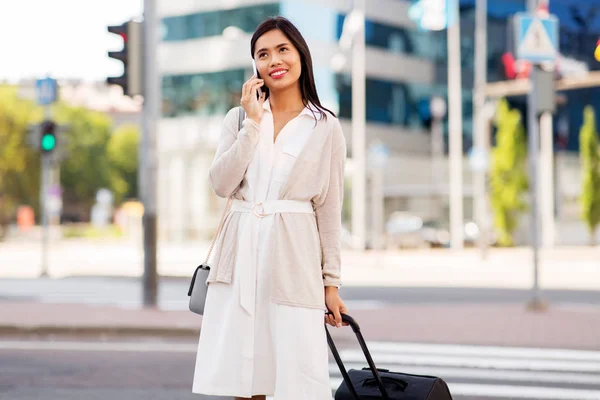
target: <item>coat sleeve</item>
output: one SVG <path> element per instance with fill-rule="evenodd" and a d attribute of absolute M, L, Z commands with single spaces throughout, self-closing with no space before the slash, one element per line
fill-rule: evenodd
<path fill-rule="evenodd" d="M 254 153 L 257 144 L 259 140 L 259 125 L 248 117 L 243 121 L 242 128 L 238 133 L 238 125 L 239 107 L 229 111 L 224 121 L 220 138 L 216 154 L 209 170 L 209 177 L 210 183 L 215 193 L 220 197 L 226 198 L 230 196 L 236 191 L 244 177 L 245 173 Z"/>
<path fill-rule="evenodd" d="M 338 140 L 334 140 L 337 144 L 333 151 L 331 161 L 329 182 L 326 196 L 324 201 L 315 211 L 321 244 L 322 256 L 322 270 L 324 286 L 341 286 L 341 231 L 342 207 L 344 195 L 344 169 L 346 158 L 346 146 L 341 128 L 338 121 L 335 129 Z"/>

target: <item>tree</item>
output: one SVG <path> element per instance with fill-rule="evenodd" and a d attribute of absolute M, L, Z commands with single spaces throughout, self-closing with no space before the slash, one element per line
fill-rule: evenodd
<path fill-rule="evenodd" d="M 63 202 L 66 206 L 75 205 L 87 215 L 95 200 L 96 192 L 101 188 L 107 188 L 112 190 L 110 164 L 105 152 L 111 135 L 112 123 L 109 117 L 103 113 L 89 110 L 79 107 L 72 107 L 60 103 L 55 109 L 54 114 L 59 124 L 68 126 L 67 130 L 63 134 L 63 138 L 67 156 L 61 164 L 60 178 L 63 189 Z"/>
<path fill-rule="evenodd" d="M 66 156 L 60 167 L 60 182 L 63 189 L 63 202 L 65 211 L 72 207 L 85 218 L 94 202 L 97 190 L 101 188 L 107 188 L 113 192 L 118 201 L 125 196 L 135 196 L 137 192 L 137 152 L 138 134 L 134 127 L 126 126 L 111 135 L 113 127 L 109 116 L 103 113 L 72 106 L 59 102 L 52 106 L 51 113 L 55 122 L 68 128 L 58 136 L 58 147 L 64 147 Z M 30 100 L 19 98 L 17 86 L 0 85 L 0 224 L 6 224 L 14 219 L 17 207 L 24 204 L 32 206 L 39 218 L 40 182 L 40 152 L 27 144 L 27 129 L 30 125 L 39 123 L 43 116 L 43 109 Z"/>
<path fill-rule="evenodd" d="M 32 206 L 37 214 L 39 209 L 39 185 L 40 157 L 38 152 L 30 148 L 27 144 L 27 130 L 29 125 L 39 121 L 42 116 L 42 110 L 29 100 L 21 99 L 17 96 L 17 87 L 2 85 L 0 89 L 0 219 L 0 225 L 7 225 L 15 215 L 17 206 L 25 204 Z"/>
<path fill-rule="evenodd" d="M 525 133 L 519 111 L 510 109 L 507 101 L 503 99 L 498 105 L 495 122 L 497 128 L 496 139 L 496 145 L 492 152 L 492 162 L 490 172 L 490 187 L 491 203 L 494 215 L 494 223 L 499 235 L 499 245 L 510 246 L 514 245 L 514 233 L 518 225 L 519 216 L 527 207 L 523 197 L 528 188 L 528 180 L 526 166 L 527 155 Z"/>
<path fill-rule="evenodd" d="M 109 141 L 107 149 L 107 153 L 111 166 L 111 186 L 115 195 L 115 203 L 119 203 L 123 200 L 127 198 L 137 197 L 138 191 L 138 149 L 140 136 L 138 126 L 130 124 L 124 125 L 115 130 Z"/>
<path fill-rule="evenodd" d="M 595 232 L 600 221 L 600 160 L 599 145 L 596 130 L 594 109 L 590 106 L 586 106 L 584 110 L 584 121 L 580 131 L 580 154 L 582 165 L 582 185 L 581 208 L 582 216 L 590 232 L 590 244 L 595 244 Z"/>

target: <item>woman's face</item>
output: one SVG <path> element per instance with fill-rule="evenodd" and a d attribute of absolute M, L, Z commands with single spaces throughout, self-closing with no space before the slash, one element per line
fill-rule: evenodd
<path fill-rule="evenodd" d="M 255 62 L 260 76 L 265 82 L 270 91 L 278 91 L 289 87 L 298 84 L 299 78 L 301 74 L 301 58 L 299 52 L 281 30 L 275 29 L 264 34 L 256 41 L 254 55 Z"/>

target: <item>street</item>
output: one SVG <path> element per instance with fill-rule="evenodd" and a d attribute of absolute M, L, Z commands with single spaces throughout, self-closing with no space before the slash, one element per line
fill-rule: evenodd
<path fill-rule="evenodd" d="M 600 354 L 593 332 L 584 335 L 576 326 L 560 328 L 547 317 L 569 325 L 568 318 L 580 325 L 584 315 L 596 315 L 600 306 L 600 299 L 596 291 L 546 290 L 544 294 L 551 304 L 552 311 L 548 317 L 520 316 L 506 317 L 506 309 L 521 309 L 531 293 L 521 289 L 433 287 L 353 287 L 342 288 L 342 294 L 352 314 L 358 316 L 377 367 L 401 372 L 442 377 L 447 381 L 454 397 L 459 400 L 492 399 L 600 399 Z M 101 399 L 209 399 L 190 393 L 197 339 L 190 336 L 175 338 L 152 336 L 84 336 L 48 334 L 6 337 L 0 344 L 0 400 L 30 400 L 42 398 L 49 400 Z M 57 314 L 62 304 L 87 304 L 102 313 L 103 307 L 117 307 L 135 313 L 141 306 L 141 286 L 139 278 L 115 277 L 69 277 L 57 279 L 0 279 L 0 304 L 14 307 L 19 302 L 51 306 L 49 321 L 76 321 L 79 317 Z M 186 312 L 188 279 L 162 278 L 159 287 L 159 307 L 167 312 Z M 332 332 L 347 368 L 363 368 L 366 363 L 350 329 L 344 328 Z M 332 392 L 340 385 L 342 378 L 337 366 L 330 357 L 330 372 Z M 440 321 L 449 313 L 454 315 L 444 322 Z"/>
<path fill-rule="evenodd" d="M 57 279 L 0 279 L 0 299 L 38 301 L 52 303 L 80 303 L 113 305 L 130 308 L 141 307 L 142 295 L 141 279 L 122 277 L 68 277 Z M 377 308 L 393 304 L 444 303 L 524 303 L 531 297 L 531 292 L 523 289 L 431 287 L 367 287 L 353 286 L 341 288 L 341 293 L 350 310 L 354 309 Z M 162 278 L 159 287 L 159 308 L 167 310 L 187 310 L 189 300 L 187 296 L 189 281 L 184 278 Z M 600 309 L 600 297 L 597 291 L 573 290 L 544 290 L 544 297 L 555 306 L 565 307 L 576 306 L 583 306 Z"/>
<path fill-rule="evenodd" d="M 209 399 L 191 392 L 196 346 L 195 341 L 187 340 L 172 342 L 154 339 L 134 340 L 124 341 L 42 341 L 28 340 L 0 341 L 0 400 L 62 400 L 99 399 L 124 400 Z M 440 376 L 446 380 L 455 399 L 461 400 L 508 399 L 600 399 L 600 352 L 584 351 L 475 346 L 439 345 L 412 343 L 370 342 L 369 346 L 378 367 L 402 372 Z M 348 368 L 361 368 L 366 365 L 358 347 L 344 347 L 341 354 Z M 332 359 L 330 365 L 332 390 L 338 387 L 342 378 Z"/>
<path fill-rule="evenodd" d="M 474 252 L 451 255 L 447 252 L 343 254 L 346 283 L 340 292 L 351 313 L 359 322 L 378 367 L 406 373 L 440 376 L 447 381 L 455 400 L 552 399 L 600 399 L 600 365 L 598 273 L 595 263 L 595 249 L 584 253 L 572 249 L 546 255 L 542 271 L 542 296 L 551 304 L 548 313 L 527 313 L 525 305 L 532 295 L 527 251 L 494 252 L 488 261 L 480 262 Z M 199 319 L 187 311 L 189 277 L 199 251 L 191 246 L 167 246 L 163 252 L 157 311 L 142 311 L 142 281 L 139 276 L 140 258 L 135 246 L 111 243 L 61 242 L 51 255 L 50 278 L 37 278 L 36 252 L 26 245 L 7 245 L 0 257 L 4 268 L 0 273 L 0 321 L 6 332 L 14 332 L 0 343 L 0 400 L 151 399 L 209 399 L 190 393 Z M 367 366 L 350 329 L 331 330 L 348 369 Z M 332 392 L 343 380 L 336 364 L 330 357 L 330 372 Z M 119 327 L 127 328 L 127 336 L 110 334 Z M 19 334 L 32 329 L 48 333 Z M 152 334 L 153 330 L 178 335 Z M 11 330 L 11 326 L 22 326 L 23 331 Z"/>

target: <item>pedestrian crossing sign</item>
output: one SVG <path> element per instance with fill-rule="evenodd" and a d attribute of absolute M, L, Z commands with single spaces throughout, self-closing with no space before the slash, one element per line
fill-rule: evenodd
<path fill-rule="evenodd" d="M 516 59 L 538 63 L 555 60 L 558 53 L 558 19 L 552 15 L 541 17 L 533 14 L 523 13 L 517 13 L 515 16 L 516 40 Z"/>

